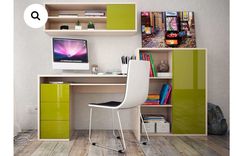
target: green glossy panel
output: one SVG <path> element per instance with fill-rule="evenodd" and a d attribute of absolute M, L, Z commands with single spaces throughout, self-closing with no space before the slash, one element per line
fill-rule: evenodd
<path fill-rule="evenodd" d="M 172 84 L 173 82 L 172 101 L 173 106 L 172 117 L 172 132 L 175 134 L 204 134 L 206 127 L 206 105 L 205 70 L 205 50 L 174 50 L 172 55 L 173 63 L 172 61 L 173 69 L 173 79 Z"/>
<path fill-rule="evenodd" d="M 69 102 L 69 84 L 41 84 L 40 93 L 41 102 Z"/>
<path fill-rule="evenodd" d="M 43 139 L 69 139 L 70 134 L 69 129 L 69 121 L 39 121 L 41 122 L 40 127 L 40 138 Z"/>
<path fill-rule="evenodd" d="M 134 30 L 135 28 L 135 4 L 108 4 L 107 7 L 107 29 L 110 30 Z"/>
<path fill-rule="evenodd" d="M 40 119 L 43 120 L 69 120 L 69 111 L 70 105 L 69 107 L 69 102 L 65 103 L 60 102 L 50 103 L 46 103 L 42 102 L 40 108 Z"/>

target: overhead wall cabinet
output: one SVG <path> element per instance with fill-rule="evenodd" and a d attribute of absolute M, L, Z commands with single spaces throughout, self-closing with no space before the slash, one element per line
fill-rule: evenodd
<path fill-rule="evenodd" d="M 123 35 L 128 35 L 133 34 L 137 32 L 137 18 L 136 3 L 46 3 L 45 6 L 48 12 L 48 20 L 45 26 L 45 32 L 51 35 L 108 35 L 112 34 Z M 95 26 L 95 30 L 87 29 L 88 22 L 92 21 Z M 79 20 L 83 30 L 75 30 L 75 26 L 78 20 Z M 61 25 L 68 25 L 70 29 L 66 30 L 60 30 Z"/>

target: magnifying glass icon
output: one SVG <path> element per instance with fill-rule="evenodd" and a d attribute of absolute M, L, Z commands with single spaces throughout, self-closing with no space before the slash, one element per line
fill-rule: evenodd
<path fill-rule="evenodd" d="M 39 15 L 40 14 L 36 11 L 34 11 L 31 13 L 31 17 L 34 19 L 36 19 L 40 20 Z"/>

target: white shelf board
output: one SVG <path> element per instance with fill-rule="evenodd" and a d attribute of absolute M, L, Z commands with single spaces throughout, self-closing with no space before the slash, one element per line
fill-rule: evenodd
<path fill-rule="evenodd" d="M 158 79 L 172 79 L 172 76 L 167 76 L 169 77 L 150 77 L 151 81 L 153 78 L 153 80 Z"/>
<path fill-rule="evenodd" d="M 99 77 L 97 78 L 102 77 L 112 77 L 117 78 L 115 77 L 120 78 L 126 78 L 127 76 L 128 75 L 123 75 L 107 74 L 96 75 L 94 74 L 57 74 L 53 75 L 53 74 L 51 75 L 37 75 L 40 77 L 96 77 L 94 78 Z M 167 79 L 172 79 L 172 77 L 150 77 L 150 80 Z"/>
<path fill-rule="evenodd" d="M 124 86 L 127 84 L 115 83 L 70 83 L 71 86 Z"/>
<path fill-rule="evenodd" d="M 171 108 L 173 106 L 169 104 L 165 104 L 163 105 L 141 105 L 142 108 L 147 107 L 161 108 Z"/>
<path fill-rule="evenodd" d="M 65 23 L 69 22 L 73 22 L 75 23 L 78 19 L 81 23 L 86 22 L 93 21 L 95 23 L 106 23 L 106 21 L 107 17 L 105 16 L 82 16 L 74 17 L 64 16 L 66 17 L 60 16 L 49 16 L 48 19 L 51 22 L 65 22 Z"/>
<path fill-rule="evenodd" d="M 74 36 L 72 35 L 133 35 L 138 31 L 134 30 L 95 30 L 97 29 L 93 30 L 53 30 L 47 29 L 43 31 L 47 32 L 46 33 L 52 36 L 57 36 L 70 35 Z"/>
<path fill-rule="evenodd" d="M 145 51 L 160 52 L 172 52 L 172 50 L 179 50 L 183 51 L 188 50 L 186 51 L 191 50 L 206 50 L 206 48 L 137 48 L 138 51 Z"/>
<path fill-rule="evenodd" d="M 149 136 L 174 136 L 174 134 L 170 133 L 148 133 Z M 141 136 L 146 136 L 146 134 L 145 133 L 141 133 Z"/>
<path fill-rule="evenodd" d="M 124 75 L 106 74 L 102 75 L 90 74 L 55 74 L 55 75 L 53 74 L 51 75 L 37 75 L 40 77 L 81 77 L 90 78 L 88 77 L 97 78 L 104 78 L 108 77 L 117 78 L 125 78 L 128 76 Z"/>

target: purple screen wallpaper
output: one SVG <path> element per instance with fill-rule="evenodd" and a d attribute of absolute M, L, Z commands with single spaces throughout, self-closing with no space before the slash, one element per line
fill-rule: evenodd
<path fill-rule="evenodd" d="M 71 63 L 78 62 L 88 62 L 88 55 L 87 46 L 87 42 L 86 40 L 74 39 L 55 39 L 54 37 L 53 42 L 53 53 L 54 61 L 57 62 L 73 62 Z"/>

